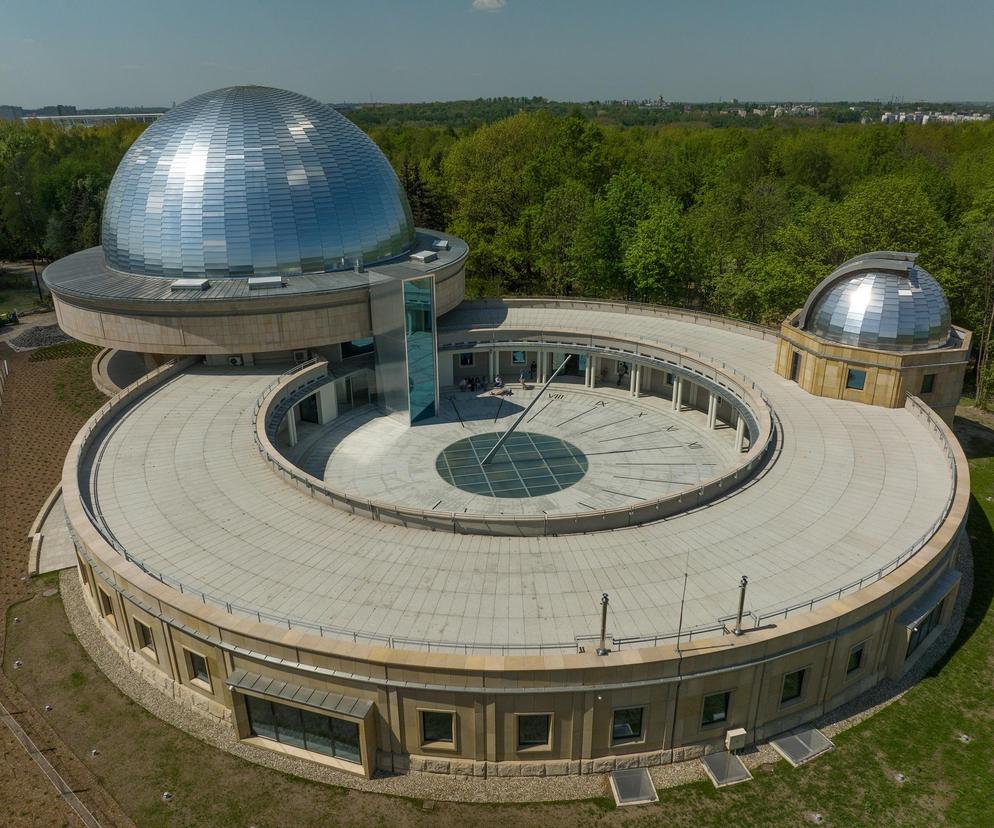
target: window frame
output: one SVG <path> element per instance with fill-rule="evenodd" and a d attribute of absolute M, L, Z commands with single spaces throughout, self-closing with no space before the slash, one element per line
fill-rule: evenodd
<path fill-rule="evenodd" d="M 87 568 L 79 554 L 76 554 L 77 566 L 82 582 L 89 590 L 90 586 L 90 580 Z"/>
<path fill-rule="evenodd" d="M 906 650 L 905 663 L 919 650 L 932 633 L 942 625 L 942 617 L 948 595 L 946 595 L 923 617 L 920 622 L 911 629 Z"/>
<path fill-rule="evenodd" d="M 366 750 L 363 744 L 362 720 L 334 715 L 319 709 L 289 704 L 263 696 L 236 691 L 244 700 L 243 710 L 248 731 L 247 739 L 257 739 L 275 743 L 288 750 L 295 751 L 314 757 L 321 757 L 320 761 L 330 760 L 364 768 L 363 758 Z M 279 714 L 276 708 L 284 708 L 298 712 L 304 744 L 303 748 L 280 738 Z M 331 753 L 308 747 L 308 727 L 304 714 L 319 716 L 328 721 L 328 735 L 331 745 Z M 357 759 L 346 758 L 337 746 L 339 740 L 335 736 L 333 723 L 335 720 L 355 727 L 357 739 Z M 272 737 L 256 732 L 249 700 L 268 706 L 271 714 L 273 733 Z"/>
<path fill-rule="evenodd" d="M 157 649 L 155 641 L 154 632 L 151 626 L 135 616 L 132 620 L 136 638 L 139 644 L 137 650 L 150 656 L 157 660 Z M 149 644 L 145 643 L 142 630 L 147 631 Z"/>
<path fill-rule="evenodd" d="M 780 698 L 779 707 L 790 706 L 803 700 L 804 696 L 809 684 L 807 677 L 809 666 L 804 666 L 784 673 L 781 680 Z M 789 677 L 800 674 L 800 680 L 796 695 L 786 698 L 785 695 L 787 681 Z"/>
<path fill-rule="evenodd" d="M 868 372 L 864 369 L 847 368 L 847 370 L 845 390 L 853 390 L 861 392 L 865 391 L 866 380 Z M 857 377 L 859 378 L 859 385 L 854 384 Z"/>
<path fill-rule="evenodd" d="M 101 586 L 97 587 L 98 600 L 101 616 L 110 623 L 117 627 L 116 616 L 112 598 Z"/>
<path fill-rule="evenodd" d="M 920 391 L 920 395 L 930 394 L 934 393 L 935 381 L 937 377 L 937 373 L 927 373 L 923 375 Z"/>
<path fill-rule="evenodd" d="M 211 673 L 209 659 L 201 652 L 190 649 L 183 645 L 184 659 L 190 683 L 194 685 L 205 689 L 213 694 L 213 678 Z M 193 660 L 193 657 L 198 657 L 204 662 L 205 672 L 207 677 L 206 680 L 199 677 L 196 672 Z"/>
<path fill-rule="evenodd" d="M 701 704 L 699 720 L 701 730 L 707 729 L 724 725 L 729 721 L 730 716 L 732 689 L 718 691 L 703 694 Z M 708 698 L 723 696 L 725 697 L 724 713 L 721 719 L 713 719 L 709 721 L 705 721 L 704 716 Z"/>
<path fill-rule="evenodd" d="M 457 714 L 455 710 L 436 708 L 417 708 L 420 740 L 420 745 L 425 748 L 447 750 L 456 750 L 457 734 Z M 447 740 L 428 739 L 425 724 L 425 714 L 442 714 L 450 716 L 451 738 Z"/>
<path fill-rule="evenodd" d="M 646 734 L 647 710 L 647 705 L 628 705 L 612 709 L 610 739 L 611 746 L 620 745 L 638 744 L 645 741 Z M 618 713 L 631 710 L 636 710 L 640 711 L 640 716 L 639 721 L 640 729 L 637 735 L 617 737 L 615 734 L 615 725 L 616 717 Z"/>
<path fill-rule="evenodd" d="M 515 740 L 516 752 L 520 753 L 539 752 L 549 751 L 553 749 L 554 737 L 554 712 L 535 711 L 537 712 L 523 712 L 514 714 L 515 722 Z M 545 717 L 547 721 L 547 741 L 527 744 L 521 744 L 521 720 L 527 717 Z"/>
<path fill-rule="evenodd" d="M 854 645 L 850 648 L 846 663 L 846 671 L 845 675 L 847 679 L 863 671 L 866 665 L 865 664 L 868 640 L 864 640 Z M 859 651 L 859 663 L 855 668 L 850 666 L 853 655 Z"/>
<path fill-rule="evenodd" d="M 469 351 L 471 352 L 459 352 L 459 368 L 475 367 L 475 352 Z M 465 357 L 468 357 L 468 361 L 466 361 Z"/>

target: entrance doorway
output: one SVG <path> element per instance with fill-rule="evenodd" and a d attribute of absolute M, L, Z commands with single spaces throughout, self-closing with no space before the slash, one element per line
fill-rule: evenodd
<path fill-rule="evenodd" d="M 798 382 L 800 370 L 800 364 L 801 356 L 799 352 L 793 350 L 791 360 L 790 379 L 795 382 Z"/>

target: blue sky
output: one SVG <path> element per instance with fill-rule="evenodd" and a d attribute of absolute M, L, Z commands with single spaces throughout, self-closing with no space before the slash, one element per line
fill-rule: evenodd
<path fill-rule="evenodd" d="M 257 0 L 0 0 L 0 102 L 32 106 L 56 103 L 96 106 L 170 103 L 225 84 L 256 83 L 285 87 L 325 100 L 425 101 L 510 95 L 538 95 L 565 100 L 663 96 L 672 100 L 817 100 L 862 99 L 994 100 L 994 0 L 864 0 L 780 0 L 682 0 L 344 0 L 264 2 Z"/>

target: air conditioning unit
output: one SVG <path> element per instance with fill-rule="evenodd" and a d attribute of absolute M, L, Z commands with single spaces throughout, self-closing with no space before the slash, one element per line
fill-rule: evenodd
<path fill-rule="evenodd" d="M 301 350 L 293 350 L 293 359 L 294 363 L 298 365 L 303 363 L 308 360 L 308 351 L 305 349 Z"/>
<path fill-rule="evenodd" d="M 727 731 L 725 735 L 725 746 L 728 751 L 736 751 L 745 748 L 747 739 L 747 731 L 743 728 L 735 728 Z"/>
<path fill-rule="evenodd" d="M 243 357 L 239 355 L 235 355 L 228 358 L 228 364 L 231 366 L 242 366 L 244 363 Z"/>

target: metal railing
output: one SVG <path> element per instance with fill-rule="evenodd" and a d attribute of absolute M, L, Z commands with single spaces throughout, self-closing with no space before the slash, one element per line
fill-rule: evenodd
<path fill-rule="evenodd" d="M 443 653 L 518 655 L 533 653 L 583 652 L 588 643 L 597 637 L 586 634 L 576 636 L 573 641 L 545 643 L 474 643 L 391 636 L 305 621 L 242 606 L 204 592 L 147 565 L 137 556 L 124 548 L 81 495 L 80 502 L 89 521 L 111 547 L 127 561 L 158 581 L 209 606 L 219 609 L 233 616 L 352 643 Z M 754 629 L 773 620 L 812 610 L 824 601 L 838 599 L 886 576 L 923 548 L 947 518 L 956 494 L 957 478 L 955 454 L 943 430 L 936 421 L 937 415 L 917 398 L 909 395 L 906 406 L 918 419 L 923 420 L 943 447 L 952 475 L 951 490 L 940 514 L 925 533 L 894 559 L 858 580 L 803 602 L 759 614 L 745 613 L 752 618 Z M 634 636 L 610 635 L 611 649 L 654 646 L 676 642 L 691 641 L 702 636 L 728 634 L 728 626 L 720 619 L 716 623 L 654 634 Z M 91 420 L 80 443 L 76 472 L 81 475 L 85 467 L 84 461 L 93 432 L 107 426 L 109 414 L 116 409 L 125 408 L 133 402 L 132 398 L 114 398 L 103 406 Z M 175 364 L 169 363 L 142 378 L 122 392 L 122 397 L 142 386 L 150 385 Z M 281 375 L 268 386 L 270 392 L 287 377 L 310 366 L 304 363 Z M 79 548 L 79 541 L 70 524 L 74 541 Z"/>

